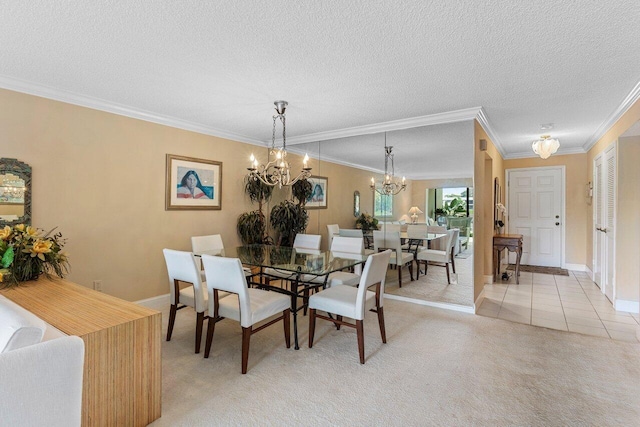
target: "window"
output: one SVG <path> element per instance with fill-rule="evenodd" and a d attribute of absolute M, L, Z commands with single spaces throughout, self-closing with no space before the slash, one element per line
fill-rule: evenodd
<path fill-rule="evenodd" d="M 393 195 L 382 195 L 376 192 L 375 191 L 374 204 L 374 217 L 378 218 L 383 217 L 393 217 Z"/>

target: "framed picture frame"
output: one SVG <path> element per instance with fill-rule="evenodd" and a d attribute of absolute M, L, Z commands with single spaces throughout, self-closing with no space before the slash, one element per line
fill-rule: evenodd
<path fill-rule="evenodd" d="M 307 199 L 305 206 L 306 209 L 327 209 L 328 193 L 328 177 L 313 176 L 308 179 L 312 186 L 312 193 Z"/>
<path fill-rule="evenodd" d="M 166 154 L 166 187 L 165 210 L 221 210 L 222 191 L 222 162 L 168 154 Z"/>

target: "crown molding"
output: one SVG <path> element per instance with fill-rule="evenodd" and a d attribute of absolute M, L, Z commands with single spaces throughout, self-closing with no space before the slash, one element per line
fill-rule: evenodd
<path fill-rule="evenodd" d="M 457 122 L 475 119 L 482 109 L 480 106 L 471 108 L 417 117 L 396 120 L 368 125 L 302 135 L 294 137 L 288 137 L 287 142 L 288 146 L 292 145 L 329 140 L 384 132 L 414 128 L 425 126 Z"/>
<path fill-rule="evenodd" d="M 497 134 L 493 129 L 483 108 L 481 106 L 475 118 L 480 124 L 485 131 L 503 159 L 507 158 L 506 152 Z"/>
<path fill-rule="evenodd" d="M 165 116 L 148 111 L 129 107 L 124 105 L 59 89 L 55 89 L 48 86 L 25 81 L 11 77 L 0 75 L 0 88 L 6 89 L 79 106 L 141 120 L 208 135 L 265 147 L 264 141 L 239 134 L 171 117 Z"/>
<path fill-rule="evenodd" d="M 518 159 L 525 158 L 535 158 L 540 157 L 531 151 L 526 151 L 524 152 L 519 152 L 509 153 L 508 155 L 504 156 L 504 160 Z M 572 148 L 560 149 L 555 153 L 551 156 L 565 155 L 578 154 L 583 154 L 587 152 L 581 146 L 576 148 Z"/>
<path fill-rule="evenodd" d="M 615 111 L 603 122 L 583 146 L 584 151 L 588 152 L 604 135 L 627 111 L 640 97 L 640 80 L 625 98 Z"/>

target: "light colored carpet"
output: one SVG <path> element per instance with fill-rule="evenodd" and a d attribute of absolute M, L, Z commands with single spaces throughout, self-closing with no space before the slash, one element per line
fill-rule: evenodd
<path fill-rule="evenodd" d="M 307 347 L 308 317 L 301 317 L 301 350 L 285 349 L 281 324 L 273 325 L 252 337 L 248 374 L 240 375 L 241 335 L 239 324 L 230 320 L 219 322 L 210 359 L 194 354 L 195 314 L 190 308 L 179 311 L 172 341 L 163 343 L 163 416 L 152 426 L 304 425 L 367 426 L 376 425 L 399 426 L 572 426 L 637 425 L 640 418 L 640 345 L 552 330 L 397 301 L 385 300 L 388 344 L 382 345 L 375 315 L 371 312 L 365 321 L 366 365 L 359 365 L 355 331 L 347 327 L 337 331 L 327 322 L 319 321 L 313 349 Z M 163 313 L 165 334 L 168 308 Z"/>
<path fill-rule="evenodd" d="M 450 269 L 451 277 L 451 285 L 447 284 L 446 271 L 444 267 L 434 266 L 428 266 L 427 275 L 421 274 L 418 280 L 410 281 L 409 273 L 407 268 L 403 268 L 403 284 L 401 289 L 398 285 L 398 275 L 397 270 L 388 269 L 385 287 L 386 293 L 405 297 L 434 302 L 449 303 L 467 306 L 473 306 L 473 255 L 465 259 L 455 259 L 457 275 L 454 275 Z M 414 265 L 414 278 L 416 277 L 415 264 Z"/>

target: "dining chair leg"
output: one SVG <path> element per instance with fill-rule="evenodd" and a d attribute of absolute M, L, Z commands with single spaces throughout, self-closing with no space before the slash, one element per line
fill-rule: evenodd
<path fill-rule="evenodd" d="M 343 320 L 343 316 L 339 315 L 336 316 L 336 317 L 339 322 L 342 322 Z M 341 326 L 341 324 L 339 323 L 334 324 L 336 325 L 337 330 L 340 330 Z"/>
<path fill-rule="evenodd" d="M 195 352 L 197 355 L 200 351 L 202 332 L 204 320 L 204 312 L 198 312 L 197 314 L 196 325 L 195 347 Z"/>
<path fill-rule="evenodd" d="M 288 309 L 283 312 L 283 318 L 284 330 L 286 347 L 290 349 L 290 309 Z"/>
<path fill-rule="evenodd" d="M 170 313 L 168 326 L 167 333 L 166 341 L 170 341 L 171 339 L 173 328 L 174 327 L 177 310 L 177 305 L 171 305 L 170 309 Z"/>
<path fill-rule="evenodd" d="M 309 314 L 309 342 L 308 347 L 312 349 L 314 337 L 315 332 L 316 316 L 316 310 L 314 309 L 310 309 Z"/>
<path fill-rule="evenodd" d="M 365 363 L 364 346 L 364 340 L 363 321 L 361 320 L 356 320 L 356 326 L 357 334 L 358 346 L 360 361 L 361 365 Z"/>
<path fill-rule="evenodd" d="M 248 362 L 248 357 L 250 345 L 250 339 L 252 332 L 252 326 L 242 328 L 242 374 L 246 374 L 247 370 Z"/>
<path fill-rule="evenodd" d="M 216 321 L 213 317 L 209 317 L 208 322 L 207 331 L 207 335 L 205 349 L 205 353 L 204 358 L 208 358 L 209 356 L 210 351 L 212 343 L 212 338 L 213 338 Z"/>
<path fill-rule="evenodd" d="M 398 274 L 399 288 L 403 287 L 402 286 L 402 268 L 398 268 Z"/>
<path fill-rule="evenodd" d="M 413 262 L 412 262 L 408 264 L 408 268 L 410 273 L 410 279 L 411 281 L 415 280 L 413 278 Z"/>
<path fill-rule="evenodd" d="M 450 281 L 450 279 L 449 264 L 447 264 L 449 263 L 445 264 L 447 276 L 448 284 L 452 283 Z"/>
<path fill-rule="evenodd" d="M 377 307 L 376 311 L 377 311 L 378 320 L 381 334 L 382 342 L 386 344 L 386 334 L 384 318 L 383 307 Z"/>
<path fill-rule="evenodd" d="M 451 259 L 452 269 L 454 274 L 456 273 L 455 262 L 454 248 L 452 248 L 451 255 Z"/>

